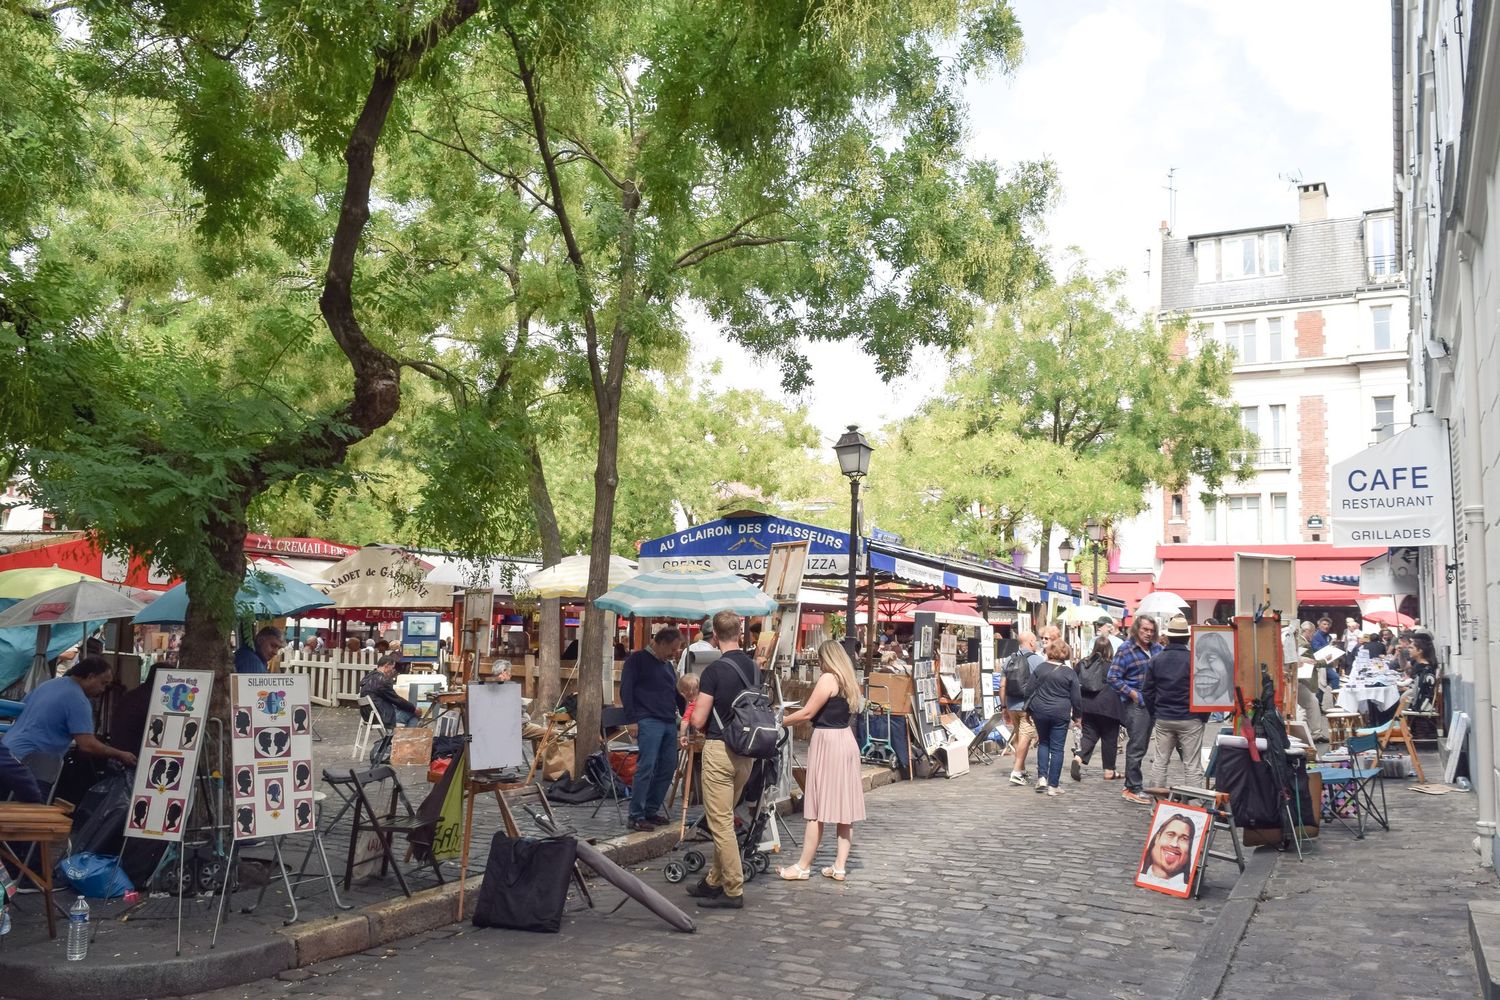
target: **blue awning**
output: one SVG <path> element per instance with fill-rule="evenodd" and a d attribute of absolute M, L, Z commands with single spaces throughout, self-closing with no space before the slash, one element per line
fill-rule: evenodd
<path fill-rule="evenodd" d="M 1361 584 L 1358 576 L 1352 575 L 1324 574 L 1320 576 L 1320 581 L 1324 583 L 1344 586 L 1357 587 Z"/>

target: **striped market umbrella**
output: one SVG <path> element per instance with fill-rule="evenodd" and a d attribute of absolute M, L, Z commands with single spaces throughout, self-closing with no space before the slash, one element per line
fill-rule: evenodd
<path fill-rule="evenodd" d="M 555 565 L 531 573 L 526 580 L 527 588 L 541 598 L 583 598 L 587 592 L 590 556 L 586 555 L 577 555 L 564 558 Z M 638 566 L 623 557 L 611 555 L 609 563 L 608 584 L 609 588 L 616 588 L 637 574 Z"/>
<path fill-rule="evenodd" d="M 599 597 L 594 603 L 601 609 L 623 615 L 690 619 L 699 620 L 725 610 L 744 616 L 768 614 L 776 608 L 776 602 L 766 593 L 736 575 L 725 572 L 673 573 L 657 571 L 638 575 Z"/>

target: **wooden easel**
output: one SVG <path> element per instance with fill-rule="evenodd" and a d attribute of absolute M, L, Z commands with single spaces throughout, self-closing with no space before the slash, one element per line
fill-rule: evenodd
<path fill-rule="evenodd" d="M 683 795 L 680 813 L 679 832 L 679 844 L 685 839 L 687 813 L 691 802 L 693 773 L 700 756 L 704 737 L 695 734 L 689 737 L 688 745 L 680 750 L 678 768 L 666 800 L 666 809 L 671 810 L 676 799 L 677 790 L 681 787 Z"/>
<path fill-rule="evenodd" d="M 473 831 L 474 804 L 477 796 L 493 793 L 500 811 L 507 835 L 514 838 L 521 837 L 512 806 L 524 808 L 535 803 L 554 827 L 558 825 L 541 785 L 529 782 L 509 783 L 469 778 L 464 783 L 465 812 L 456 921 L 462 922 L 465 916 L 466 886 Z M 575 861 L 574 881 L 590 908 L 594 905 L 581 871 Z"/>

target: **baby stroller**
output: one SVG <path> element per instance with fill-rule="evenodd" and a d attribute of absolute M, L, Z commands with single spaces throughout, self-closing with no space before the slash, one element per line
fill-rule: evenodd
<path fill-rule="evenodd" d="M 748 882 L 770 870 L 770 852 L 779 850 L 779 842 L 772 822 L 775 814 L 782 761 L 789 733 L 783 731 L 779 745 L 783 752 L 775 758 L 755 760 L 736 807 L 736 819 L 740 818 L 741 807 L 748 808 L 748 817 L 737 824 L 736 838 L 741 856 L 744 881 Z M 697 873 L 705 867 L 707 858 L 703 851 L 695 847 L 685 851 L 681 861 L 669 861 L 662 869 L 668 883 L 680 883 L 688 873 Z M 706 829 L 706 818 L 700 818 L 698 826 Z"/>

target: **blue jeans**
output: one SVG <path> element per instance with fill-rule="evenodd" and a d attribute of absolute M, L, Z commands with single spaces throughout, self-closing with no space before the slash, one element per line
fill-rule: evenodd
<path fill-rule="evenodd" d="M 676 770 L 678 755 L 677 722 L 653 718 L 641 718 L 637 723 L 638 762 L 633 782 L 629 814 L 630 820 L 642 820 L 660 813 Z"/>
<path fill-rule="evenodd" d="M 419 714 L 405 710 L 398 707 L 395 711 L 395 721 L 398 726 L 407 727 L 413 726 L 417 724 L 420 718 Z"/>
<path fill-rule="evenodd" d="M 15 801 L 25 803 L 45 803 L 45 795 L 29 768 L 15 757 L 7 748 L 0 744 L 0 799 L 8 793 L 13 793 Z"/>
<path fill-rule="evenodd" d="M 1049 786 L 1055 787 L 1059 785 L 1070 718 L 1051 718 L 1033 714 L 1032 718 L 1038 732 L 1037 756 L 1038 780 L 1045 779 Z"/>

